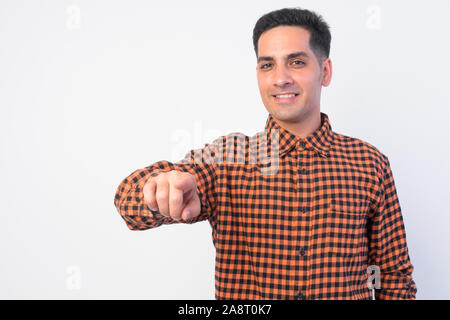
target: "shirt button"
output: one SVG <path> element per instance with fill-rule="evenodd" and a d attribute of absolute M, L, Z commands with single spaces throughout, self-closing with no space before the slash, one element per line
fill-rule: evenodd
<path fill-rule="evenodd" d="M 297 297 L 300 299 L 305 299 L 305 298 L 304 294 L 300 291 L 297 293 Z"/>
<path fill-rule="evenodd" d="M 304 168 L 303 168 L 301 169 L 300 170 L 300 174 L 307 174 L 308 172 L 308 170 Z"/>
<path fill-rule="evenodd" d="M 308 209 L 307 207 L 301 207 L 300 210 L 300 212 L 305 213 L 309 210 Z"/>
<path fill-rule="evenodd" d="M 306 254 L 306 252 L 305 248 L 301 248 L 299 251 L 299 253 L 303 258 Z"/>
<path fill-rule="evenodd" d="M 305 142 L 301 141 L 299 144 L 299 145 L 301 148 L 305 148 L 305 144 L 306 146 Z"/>

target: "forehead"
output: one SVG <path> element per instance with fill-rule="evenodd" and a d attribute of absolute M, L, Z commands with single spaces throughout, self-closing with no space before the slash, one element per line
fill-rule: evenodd
<path fill-rule="evenodd" d="M 312 52 L 309 46 L 310 32 L 304 28 L 296 26 L 278 26 L 262 33 L 258 42 L 258 56 L 273 56 L 271 57 L 284 56 L 295 51 L 304 51 L 311 54 Z"/>

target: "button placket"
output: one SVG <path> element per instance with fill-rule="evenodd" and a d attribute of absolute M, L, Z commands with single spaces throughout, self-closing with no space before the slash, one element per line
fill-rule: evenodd
<path fill-rule="evenodd" d="M 309 259 L 306 253 L 306 249 L 309 245 L 310 239 L 310 223 L 311 218 L 308 213 L 312 210 L 311 205 L 310 185 L 311 181 L 310 177 L 307 175 L 309 171 L 305 169 L 309 167 L 312 160 L 312 156 L 307 144 L 306 141 L 299 140 L 297 146 L 297 170 L 296 174 L 298 185 L 298 217 L 299 233 L 296 251 L 295 253 L 296 257 L 295 262 L 298 263 L 296 280 L 297 278 L 296 298 L 302 300 L 306 299 L 308 288 Z"/>
<path fill-rule="evenodd" d="M 299 168 L 298 172 L 302 175 L 308 174 L 308 170 L 306 168 L 304 163 L 302 163 L 299 159 L 298 164 L 298 168 Z M 300 150 L 299 155 L 301 151 L 306 150 L 306 146 L 304 142 L 302 141 L 300 141 L 299 144 Z"/>

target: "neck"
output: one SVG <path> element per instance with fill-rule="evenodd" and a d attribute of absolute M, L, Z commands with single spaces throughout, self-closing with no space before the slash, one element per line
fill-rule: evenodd
<path fill-rule="evenodd" d="M 280 126 L 295 135 L 301 138 L 305 138 L 310 135 L 315 131 L 321 126 L 321 116 L 320 112 L 315 112 L 310 115 L 306 117 L 304 117 L 297 121 L 293 122 L 288 122 L 284 121 L 276 120 Z"/>

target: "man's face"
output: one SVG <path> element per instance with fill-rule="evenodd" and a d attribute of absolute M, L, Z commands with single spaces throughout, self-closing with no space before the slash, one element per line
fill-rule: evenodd
<path fill-rule="evenodd" d="M 306 29 L 295 26 L 278 26 L 264 32 L 260 37 L 258 43 L 258 53 L 257 74 L 258 84 L 263 103 L 268 111 L 275 119 L 285 122 L 298 122 L 309 118 L 314 112 L 320 112 L 320 97 L 322 85 L 327 86 L 331 79 L 331 59 L 325 59 L 321 67 L 316 56 L 309 46 L 310 33 Z M 284 93 L 291 94 L 288 96 L 277 96 Z"/>

